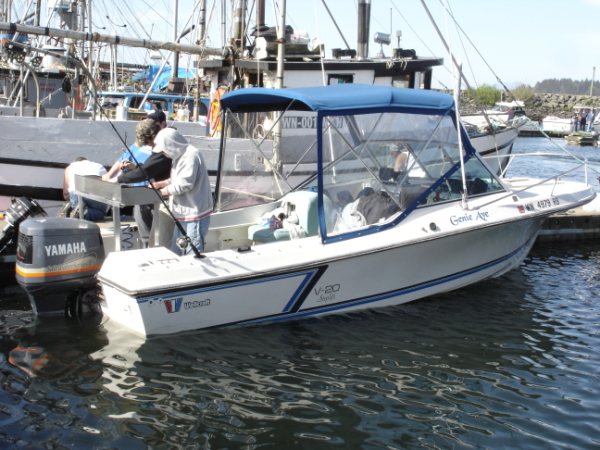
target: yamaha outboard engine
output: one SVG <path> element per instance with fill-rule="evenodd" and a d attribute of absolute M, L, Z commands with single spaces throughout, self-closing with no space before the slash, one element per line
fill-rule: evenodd
<path fill-rule="evenodd" d="M 97 289 L 96 276 L 104 260 L 105 255 L 99 226 L 91 222 L 77 219 L 61 218 L 45 218 L 43 219 L 28 219 L 21 224 L 19 234 L 16 259 L 16 277 L 19 284 L 28 294 L 34 312 L 40 314 L 65 313 L 70 316 L 79 315 L 81 311 L 81 299 L 89 296 L 89 292 Z"/>

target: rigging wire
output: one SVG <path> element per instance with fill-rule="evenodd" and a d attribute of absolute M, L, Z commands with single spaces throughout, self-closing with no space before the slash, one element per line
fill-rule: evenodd
<path fill-rule="evenodd" d="M 467 61 L 467 65 L 469 68 L 470 73 L 471 71 L 471 76 L 474 82 L 475 86 L 479 85 L 476 78 L 475 74 L 473 70 L 473 66 L 470 61 L 469 54 L 466 49 L 463 38 L 463 33 L 457 32 L 456 34 L 461 44 L 463 54 Z M 448 20 L 449 16 L 450 18 L 451 12 L 449 12 L 445 15 L 447 26 L 449 29 Z M 446 4 L 449 11 L 450 9 L 450 5 L 448 2 Z M 453 20 L 455 26 L 458 24 Z"/>
<path fill-rule="evenodd" d="M 456 25 L 457 28 L 465 37 L 490 71 L 495 77 L 498 82 L 502 85 L 506 92 L 511 93 L 510 89 L 509 89 L 495 72 L 484 57 L 476 46 L 459 24 L 449 8 L 446 8 L 442 3 L 442 7 L 447 11 L 449 16 L 453 21 Z"/>
<path fill-rule="evenodd" d="M 460 65 L 447 41 L 444 37 L 439 28 L 429 9 L 426 4 L 425 0 L 421 0 L 421 3 L 430 20 L 432 25 L 437 33 L 449 55 L 454 67 L 458 67 L 462 65 Z M 495 135 L 495 130 L 487 114 L 485 114 L 485 110 L 481 104 L 476 100 L 477 106 L 478 109 L 484 112 L 483 116 L 488 124 L 489 128 L 493 135 Z M 464 82 L 467 88 L 471 89 L 469 82 L 461 68 L 459 71 L 459 75 Z"/>

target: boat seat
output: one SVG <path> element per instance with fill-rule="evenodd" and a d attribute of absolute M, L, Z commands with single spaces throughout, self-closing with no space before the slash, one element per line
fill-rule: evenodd
<path fill-rule="evenodd" d="M 467 186 L 468 192 L 470 195 L 474 195 L 483 193 L 487 192 L 488 188 L 488 184 L 484 181 L 479 178 L 476 178 L 472 181 L 468 182 Z"/>
<path fill-rule="evenodd" d="M 318 196 L 316 192 L 305 190 L 292 192 L 283 197 L 280 203 L 280 207 L 273 211 L 263 216 L 260 224 L 251 225 L 248 229 L 248 239 L 254 242 L 270 242 L 293 239 L 294 238 L 317 235 L 319 230 L 318 217 Z M 269 228 L 269 218 L 273 215 L 278 215 L 281 211 L 285 211 L 287 217 L 283 221 L 283 227 L 275 229 Z M 326 217 L 330 218 L 333 207 L 330 199 L 326 196 L 324 196 Z M 332 226 L 329 222 L 327 226 Z"/>
<path fill-rule="evenodd" d="M 425 191 L 424 187 L 417 185 L 406 185 L 402 187 L 400 195 L 400 206 L 402 210 L 406 209 Z"/>

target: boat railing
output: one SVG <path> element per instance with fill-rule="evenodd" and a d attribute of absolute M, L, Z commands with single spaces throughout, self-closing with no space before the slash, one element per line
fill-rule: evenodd
<path fill-rule="evenodd" d="M 586 163 L 582 163 L 568 170 L 564 171 L 557 175 L 552 176 L 547 178 L 541 179 L 533 183 L 528 183 L 525 187 L 518 189 L 508 189 L 507 194 L 480 205 L 478 205 L 478 208 L 482 208 L 490 205 L 506 198 L 529 190 L 541 185 L 546 184 L 553 181 L 555 186 L 558 184 L 561 178 L 569 174 L 581 169 L 582 166 L 586 166 L 586 185 L 587 183 L 587 167 Z M 515 179 L 519 179 L 516 176 Z"/>
<path fill-rule="evenodd" d="M 583 169 L 584 183 L 589 186 L 589 171 L 593 171 L 596 175 L 600 174 L 600 161 L 597 168 L 592 167 L 587 159 L 575 158 L 565 155 L 549 152 L 535 152 L 531 153 L 523 153 L 511 154 L 509 162 L 505 168 L 500 179 L 501 181 L 505 178 L 515 181 L 521 177 L 517 174 L 511 177 L 505 177 L 508 169 L 513 161 L 518 158 L 529 157 L 541 157 L 557 159 L 572 160 L 578 164 L 565 170 L 562 170 L 557 173 L 550 176 L 535 180 L 534 182 L 527 183 L 527 185 L 517 189 L 513 188 L 507 190 L 507 194 L 478 206 L 480 208 L 490 205 L 512 195 L 521 193 L 547 183 L 552 182 L 557 185 L 561 179 L 573 174 Z M 531 180 L 531 177 L 523 176 L 523 180 Z"/>
<path fill-rule="evenodd" d="M 566 161 L 571 160 L 580 164 L 576 168 L 583 166 L 585 167 L 584 173 L 586 185 L 588 182 L 588 172 L 590 171 L 600 176 L 600 160 L 591 162 L 586 158 L 582 158 L 559 146 L 560 150 L 564 150 L 565 154 L 550 152 L 512 153 L 509 157 L 508 161 L 501 174 L 501 177 L 505 177 L 511 167 L 513 162 L 518 158 L 536 158 L 534 157 L 543 158 L 551 158 L 557 160 L 564 160 Z M 496 155 L 491 155 L 483 159 L 492 158 L 496 158 Z M 564 173 L 560 173 L 556 176 L 564 176 Z"/>

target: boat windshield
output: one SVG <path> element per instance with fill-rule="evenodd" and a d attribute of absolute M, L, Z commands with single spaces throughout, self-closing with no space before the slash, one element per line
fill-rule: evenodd
<path fill-rule="evenodd" d="M 398 223 L 414 209 L 462 199 L 463 185 L 460 167 L 460 152 L 455 124 L 450 116 L 409 112 L 385 111 L 356 114 L 322 115 L 309 111 L 290 111 L 271 113 L 229 113 L 226 122 L 226 145 L 222 155 L 217 209 L 224 210 L 274 201 L 295 190 L 308 190 L 320 195 L 321 229 L 326 229 L 326 236 L 340 235 L 360 229 Z M 471 196 L 486 195 L 503 189 L 496 177 L 473 153 L 467 152 L 465 166 L 467 194 Z"/>

